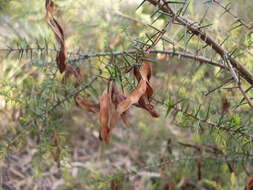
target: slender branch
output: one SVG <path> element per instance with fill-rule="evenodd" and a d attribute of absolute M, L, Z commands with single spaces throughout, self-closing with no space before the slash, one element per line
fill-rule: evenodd
<path fill-rule="evenodd" d="M 211 65 L 219 67 L 223 69 L 228 69 L 228 67 L 218 62 L 208 58 L 201 56 L 197 56 L 190 53 L 178 51 L 170 50 L 159 50 L 151 49 L 149 52 L 152 54 L 165 54 L 169 55 L 182 57 L 190 59 L 201 62 L 202 63 L 207 63 Z M 80 56 L 80 57 L 73 59 L 69 59 L 69 62 L 74 62 L 82 60 L 87 59 L 98 57 L 115 56 L 125 55 L 134 54 L 143 54 L 143 52 L 139 50 L 126 50 L 128 51 L 110 52 L 105 52 L 86 54 L 85 53 L 78 51 L 68 51 L 67 54 Z M 21 51 L 25 52 L 34 51 L 60 51 L 54 48 L 38 47 L 27 47 L 25 48 L 0 48 L 0 51 L 5 51 L 10 52 L 17 51 L 17 52 Z"/>
<path fill-rule="evenodd" d="M 192 113 L 185 111 L 182 109 L 175 107 L 172 108 L 175 110 L 181 112 L 185 115 L 186 115 L 196 120 L 206 124 L 210 127 L 215 127 L 224 131 L 234 134 L 239 134 L 244 137 L 249 138 L 247 139 L 251 142 L 253 142 L 253 136 L 249 134 L 243 132 L 239 130 L 233 130 L 229 128 L 227 128 L 224 126 L 217 124 L 218 123 L 209 122 L 204 119 L 200 118 L 197 116 L 196 116 Z"/>
<path fill-rule="evenodd" d="M 227 155 L 221 150 L 216 147 L 208 145 L 202 145 L 186 143 L 178 142 L 178 144 L 189 148 L 192 148 L 200 152 L 204 152 L 214 154 L 216 156 L 221 155 L 224 159 L 224 160 L 226 163 L 231 173 L 236 173 L 236 172 L 232 165 L 227 159 Z"/>
<path fill-rule="evenodd" d="M 246 93 L 244 91 L 241 85 L 241 83 L 240 79 L 237 74 L 236 72 L 229 61 L 228 59 L 227 61 L 227 56 L 224 57 L 224 58 L 228 65 L 228 67 L 233 77 L 232 77 L 237 85 L 238 85 L 240 91 L 243 96 L 247 101 L 248 104 L 252 109 L 253 112 L 253 105 L 250 99 Z"/>
<path fill-rule="evenodd" d="M 41 116 L 51 113 L 53 110 L 68 100 L 72 97 L 73 97 L 77 95 L 81 92 L 90 87 L 97 79 L 97 77 L 94 77 L 89 83 L 84 86 L 77 88 L 76 88 L 67 96 L 63 99 L 59 101 L 50 108 L 50 109 L 43 113 L 42 114 Z"/>
<path fill-rule="evenodd" d="M 205 96 L 207 96 L 217 90 L 221 88 L 225 85 L 233 80 L 233 78 L 229 78 L 231 79 L 228 79 L 224 82 L 218 86 L 211 90 L 206 93 L 205 92 Z"/>
<path fill-rule="evenodd" d="M 231 74 L 232 74 L 232 77 L 237 85 L 238 85 L 240 91 L 243 96 L 247 101 L 248 104 L 252 109 L 253 112 L 253 105 L 250 99 L 246 93 L 244 91 L 241 85 L 240 77 L 238 76 L 236 71 L 235 70 L 232 66 L 226 55 L 225 57 L 224 55 L 224 60 L 225 60 L 227 64 Z"/>
<path fill-rule="evenodd" d="M 217 155 L 224 155 L 224 152 L 216 147 L 208 145 L 201 145 L 188 143 L 180 142 L 176 142 L 177 144 L 187 147 L 196 149 L 198 151 L 209 153 Z"/>
<path fill-rule="evenodd" d="M 253 26 L 251 26 L 244 21 L 244 20 L 240 18 L 230 11 L 230 9 L 226 7 L 216 0 L 213 0 L 214 4 L 215 3 L 223 9 L 230 15 L 238 22 L 250 31 L 251 34 L 253 32 L 252 27 Z"/>
<path fill-rule="evenodd" d="M 170 29 L 174 21 L 173 20 L 172 18 L 171 21 L 170 19 L 161 31 L 157 33 L 159 35 L 155 35 L 153 41 L 153 43 L 149 46 L 147 47 L 145 51 L 149 53 L 150 53 L 150 49 L 151 51 L 157 44 L 160 40 L 161 39 L 162 39 L 164 34 Z"/>
<path fill-rule="evenodd" d="M 183 110 L 182 108 L 178 108 L 176 104 L 175 106 L 172 107 L 172 109 L 178 112 L 180 112 L 189 117 L 193 118 L 193 119 L 205 124 L 210 127 L 214 127 L 230 133 L 239 135 L 248 139 L 250 141 L 248 142 L 253 142 L 253 136 L 249 134 L 243 132 L 239 130 L 233 130 L 224 126 L 220 125 L 219 124 L 208 121 L 205 119 L 201 118 L 194 114 L 187 111 L 188 110 Z M 157 103 L 163 105 L 165 105 L 166 104 L 162 101 L 154 99 L 156 98 L 151 98 Z"/>
<path fill-rule="evenodd" d="M 228 59 L 233 67 L 235 67 L 243 78 L 251 84 L 253 85 L 253 74 L 244 67 L 244 65 L 230 56 L 228 54 L 226 50 L 222 48 L 219 44 L 206 33 L 201 29 L 201 26 L 179 15 L 170 7 L 168 3 L 166 3 L 162 4 L 160 0 L 146 0 L 149 2 L 153 5 L 160 8 L 162 11 L 174 17 L 175 21 L 176 21 L 183 25 L 193 34 L 197 36 L 204 42 L 208 45 L 222 57 L 227 56 Z"/>
<path fill-rule="evenodd" d="M 152 54 L 156 54 L 160 53 L 161 54 L 165 54 L 174 56 L 178 56 L 190 59 L 201 62 L 202 63 L 207 63 L 211 65 L 219 67 L 223 69 L 228 69 L 225 65 L 204 57 L 202 56 L 198 56 L 183 52 L 176 51 L 170 50 L 153 50 L 155 49 L 148 51 Z M 115 56 L 123 55 L 136 54 L 143 54 L 143 52 L 138 50 L 127 50 L 129 51 L 113 52 L 106 52 L 91 54 L 85 54 L 80 56 L 80 57 L 73 59 L 69 59 L 70 62 L 73 62 L 82 60 L 96 57 Z"/>
<path fill-rule="evenodd" d="M 241 93 L 246 100 L 249 106 L 253 109 L 253 104 L 248 96 L 244 91 L 242 87 L 240 82 L 238 82 L 238 86 Z"/>

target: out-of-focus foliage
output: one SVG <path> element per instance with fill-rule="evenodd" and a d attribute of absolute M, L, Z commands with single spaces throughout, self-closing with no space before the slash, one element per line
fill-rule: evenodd
<path fill-rule="evenodd" d="M 67 80 L 58 72 L 55 60 L 55 36 L 45 23 L 45 2 L 41 0 L 14 0 L 10 1 L 0 0 L 0 71 L 0 156 L 2 161 L 0 165 L 0 175 L 4 176 L 7 170 L 10 174 L 9 179 L 3 177 L 3 184 L 18 187 L 17 181 L 23 181 L 23 189 L 36 189 L 48 187 L 52 189 L 113 189 L 118 185 L 122 189 L 168 189 L 173 183 L 173 189 L 243 189 L 252 170 L 252 139 L 241 134 L 251 135 L 253 131 L 252 125 L 253 121 L 252 112 L 233 82 L 231 82 L 206 96 L 205 94 L 232 77 L 230 73 L 213 66 L 183 57 L 160 54 L 152 54 L 149 58 L 153 63 L 153 75 L 151 81 L 157 101 L 153 101 L 160 115 L 158 119 L 151 118 L 148 113 L 135 107 L 129 113 L 129 128 L 119 123 L 112 133 L 110 146 L 99 142 L 99 123 L 97 115 L 77 107 L 73 98 L 77 89 L 83 88 L 79 95 L 92 102 L 98 102 L 100 96 L 107 85 L 107 79 L 114 79 L 118 88 L 128 94 L 138 85 L 132 73 L 124 72 L 131 66 L 138 66 L 137 55 L 104 56 L 96 57 L 99 52 L 119 52 L 138 48 L 150 38 L 159 29 L 161 31 L 170 18 L 165 14 L 153 13 L 157 10 L 147 3 L 136 9 L 141 2 L 136 0 L 84 0 L 55 0 L 56 16 L 65 33 L 67 50 L 71 53 L 68 58 L 70 65 L 80 68 L 83 76 L 80 86 L 76 88 L 74 77 Z M 209 34 L 250 71 L 253 72 L 253 33 L 243 26 L 239 26 L 234 18 L 213 2 L 188 0 L 188 6 L 173 2 L 172 6 L 176 11 L 185 6 L 185 17 L 202 24 L 203 30 Z M 196 36 L 192 36 L 182 25 L 174 24 L 154 48 L 158 50 L 173 50 L 203 56 L 221 63 L 222 59 L 208 46 Z M 251 25 L 253 20 L 251 0 L 233 1 L 219 1 L 225 6 L 229 3 L 230 11 Z M 253 97 L 252 87 L 243 80 L 243 88 L 247 90 L 248 97 Z M 225 98 L 229 103 L 229 111 L 222 115 L 222 102 Z M 22 168 L 18 178 L 7 169 Z M 61 169 L 57 169 L 57 163 L 61 162 Z M 60 159 L 54 158 L 57 153 Z M 91 54 L 95 57 L 84 56 Z M 158 102 L 165 102 L 161 106 Z"/>

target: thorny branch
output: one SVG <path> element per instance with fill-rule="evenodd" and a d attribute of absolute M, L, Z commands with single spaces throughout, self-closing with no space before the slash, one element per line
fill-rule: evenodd
<path fill-rule="evenodd" d="M 212 1 L 223 9 L 230 15 L 238 22 L 243 26 L 249 30 L 251 34 L 253 31 L 252 26 L 251 26 L 248 24 L 242 19 L 238 17 L 233 13 L 232 13 L 228 7 L 223 5 L 218 1 L 216 0 L 214 0 Z"/>
<path fill-rule="evenodd" d="M 244 91 L 240 82 L 240 81 L 239 79 L 238 86 L 240 91 L 243 96 L 246 100 L 249 106 L 253 109 L 253 104 L 248 96 L 245 91 Z"/>
<path fill-rule="evenodd" d="M 250 107 L 253 109 L 253 105 L 250 99 L 242 89 L 241 84 L 239 81 L 238 77 L 236 72 L 249 83 L 253 86 L 253 74 L 245 68 L 243 64 L 239 62 L 229 55 L 226 50 L 222 48 L 219 44 L 206 33 L 202 30 L 199 24 L 195 24 L 195 23 L 179 15 L 170 7 L 169 2 L 163 1 L 165 0 L 160 1 L 154 0 L 146 0 L 149 2 L 171 16 L 176 21 L 183 25 L 193 34 L 197 36 L 204 42 L 208 45 L 215 51 L 224 59 L 228 66 L 228 68 L 232 75 L 235 81 L 239 86 L 241 92 L 247 101 Z"/>
<path fill-rule="evenodd" d="M 157 7 L 162 11 L 170 15 L 178 22 L 184 26 L 193 34 L 197 36 L 204 42 L 208 45 L 222 57 L 227 56 L 227 57 L 231 64 L 240 74 L 246 81 L 252 85 L 253 85 L 253 74 L 245 68 L 245 66 L 241 63 L 229 55 L 228 55 L 227 51 L 220 46 L 214 39 L 202 30 L 200 25 L 193 22 L 179 15 L 170 7 L 169 2 L 153 0 L 147 0 L 148 2 Z"/>
<path fill-rule="evenodd" d="M 153 43 L 147 47 L 145 51 L 149 53 L 150 53 L 150 50 L 155 47 L 160 40 L 163 36 L 171 27 L 174 21 L 173 17 L 171 20 L 169 20 L 162 30 L 158 32 L 154 35 L 154 39 L 148 39 L 151 41 L 152 40 Z"/>
<path fill-rule="evenodd" d="M 228 67 L 214 60 L 201 56 L 194 55 L 190 53 L 172 50 L 159 50 L 151 49 L 148 53 L 155 54 L 164 54 L 174 56 L 182 57 L 194 60 L 194 61 L 198 61 L 201 63 L 205 63 L 222 68 L 228 70 Z M 75 62 L 87 59 L 99 57 L 113 56 L 128 55 L 139 54 L 143 54 L 143 51 L 137 50 L 129 50 L 125 51 L 107 52 L 96 53 L 86 54 L 82 52 L 78 51 L 68 51 L 67 54 L 70 55 L 76 55 L 79 57 L 71 59 L 67 60 L 70 62 Z M 27 47 L 29 48 L 25 48 L 19 49 L 20 48 L 6 49 L 0 49 L 0 51 L 15 52 L 15 51 L 19 52 L 24 51 L 22 52 L 37 51 L 58 51 L 57 49 L 53 48 L 39 47 L 41 48 L 35 48 Z"/>
<path fill-rule="evenodd" d="M 211 122 L 205 119 L 198 117 L 197 115 L 187 111 L 188 110 L 185 110 L 176 105 L 170 107 L 177 112 L 180 112 L 187 116 L 188 116 L 194 119 L 195 120 L 205 124 L 209 127 L 217 128 L 222 130 L 236 135 L 241 135 L 239 136 L 247 138 L 249 142 L 253 142 L 253 136 L 244 132 L 241 131 L 237 129 L 238 130 L 234 130 L 230 128 L 228 128 L 223 125 L 217 123 Z M 162 101 L 158 100 L 154 98 L 152 99 L 159 104 L 164 105 L 166 104 Z"/>
<path fill-rule="evenodd" d="M 235 170 L 232 165 L 228 160 L 227 162 L 227 155 L 221 150 L 214 146 L 206 145 L 202 145 L 186 143 L 178 142 L 178 144 L 179 144 L 186 147 L 195 149 L 196 150 L 200 152 L 204 152 L 212 154 L 215 156 L 218 156 L 219 155 L 223 157 L 231 173 L 236 173 Z M 198 161 L 201 161 L 201 157 L 200 160 Z"/>
<path fill-rule="evenodd" d="M 219 67 L 223 69 L 228 69 L 227 67 L 220 63 L 204 57 L 202 56 L 198 56 L 187 53 L 177 51 L 169 50 L 153 50 L 155 49 L 151 50 L 150 49 L 149 53 L 154 54 L 165 54 L 173 56 L 177 56 L 186 58 L 201 62 L 202 63 L 207 63 L 211 65 Z M 73 59 L 69 59 L 70 62 L 74 62 L 82 60 L 96 57 L 113 56 L 125 55 L 136 54 L 143 54 L 143 52 L 138 50 L 127 50 L 129 51 L 115 52 L 106 52 L 91 54 L 81 55 L 80 57 Z"/>
<path fill-rule="evenodd" d="M 228 65 L 228 67 L 232 75 L 232 77 L 237 85 L 238 85 L 238 87 L 241 93 L 246 100 L 249 106 L 253 109 L 253 105 L 250 99 L 246 93 L 244 91 L 242 87 L 240 78 L 239 77 L 234 69 L 227 58 L 227 56 L 224 57 L 226 62 Z"/>
<path fill-rule="evenodd" d="M 225 85 L 231 82 L 233 78 L 230 78 L 228 79 L 221 84 L 215 88 L 205 93 L 205 96 L 207 96 L 213 92 L 221 88 Z"/>

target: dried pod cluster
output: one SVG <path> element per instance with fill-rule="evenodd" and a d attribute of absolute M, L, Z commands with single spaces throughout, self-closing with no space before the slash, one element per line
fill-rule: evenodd
<path fill-rule="evenodd" d="M 127 117 L 128 110 L 133 106 L 141 108 L 149 112 L 152 117 L 159 117 L 159 114 L 155 111 L 154 107 L 150 102 L 153 95 L 153 89 L 150 84 L 150 79 L 152 74 L 151 63 L 147 62 L 143 62 L 139 70 L 136 68 L 131 68 L 128 72 L 132 70 L 138 82 L 136 89 L 131 92 L 128 96 L 126 96 L 118 90 L 114 82 L 109 82 L 107 88 L 105 89 L 100 97 L 100 101 L 99 104 L 88 101 L 85 97 L 81 98 L 78 96 L 75 97 L 75 101 L 78 106 L 84 109 L 89 112 L 94 113 L 99 112 L 100 136 L 99 134 L 100 139 L 106 143 L 110 143 L 110 133 L 120 119 L 124 122 L 124 124 L 128 126 L 129 124 Z"/>
<path fill-rule="evenodd" d="M 150 102 L 151 98 L 153 94 L 153 90 L 150 84 L 150 79 L 152 74 L 152 70 L 151 63 L 147 62 L 143 62 L 139 72 L 136 67 L 132 69 L 138 81 L 138 85 L 134 91 L 128 96 L 126 96 L 118 91 L 115 84 L 110 85 L 109 88 L 104 91 L 100 99 L 100 115 L 99 113 L 100 121 L 100 139 L 109 144 L 109 135 L 111 131 L 117 123 L 120 117 L 127 126 L 128 124 L 127 113 L 131 106 L 135 106 L 146 110 L 154 117 L 159 117 L 159 114 L 154 110 L 154 106 L 149 103 L 146 103 L 147 101 Z M 113 109 L 114 104 L 114 111 Z"/>

